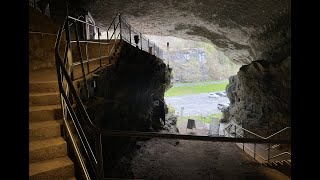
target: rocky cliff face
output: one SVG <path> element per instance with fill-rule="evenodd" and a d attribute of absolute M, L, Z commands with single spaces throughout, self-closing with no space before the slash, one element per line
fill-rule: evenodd
<path fill-rule="evenodd" d="M 114 65 L 110 65 L 107 69 L 100 71 L 99 75 L 87 83 L 90 84 L 96 83 L 96 87 L 92 90 L 93 98 L 86 103 L 89 116 L 94 122 L 98 126 L 104 129 L 127 131 L 174 131 L 175 121 L 168 119 L 165 122 L 165 113 L 164 94 L 165 90 L 170 87 L 171 73 L 171 69 L 160 59 L 128 44 L 124 43 L 122 46 L 118 61 Z M 105 173 L 110 177 L 130 177 L 127 167 L 130 162 L 130 158 L 136 147 L 136 138 L 116 137 L 102 137 L 103 144 L 105 165 Z M 79 91 L 81 92 L 82 85 Z M 93 135 L 88 137 L 94 137 Z"/>
<path fill-rule="evenodd" d="M 162 60 L 128 44 L 124 43 L 117 63 L 112 67 L 102 73 L 97 81 L 97 96 L 103 97 L 104 103 L 103 111 L 97 111 L 96 119 L 100 126 L 110 129 L 117 130 L 133 130 L 146 131 L 149 129 L 157 129 L 157 127 L 153 125 L 164 120 L 164 105 L 162 105 L 165 90 L 170 86 L 170 76 L 171 70 L 168 66 L 164 64 Z M 158 115 L 157 120 L 154 116 L 161 105 L 163 117 Z"/>
<path fill-rule="evenodd" d="M 287 126 L 290 126 L 291 122 L 291 59 L 290 57 L 276 63 L 272 63 L 264 60 L 255 61 L 248 65 L 245 65 L 241 67 L 237 75 L 229 78 L 229 84 L 226 89 L 228 98 L 230 99 L 230 105 L 227 112 L 224 113 L 225 118 L 236 122 L 244 127 L 266 136 Z"/>
<path fill-rule="evenodd" d="M 235 62 L 242 64 L 248 64 L 254 60 L 261 59 L 278 61 L 287 57 L 291 50 L 291 0 L 187 0 L 182 1 L 174 0 L 159 0 L 155 1 L 135 0 L 93 0 L 91 1 L 84 1 L 83 4 L 89 10 L 99 26 L 107 28 L 115 14 L 119 12 L 136 28 L 141 32 L 145 34 L 155 35 L 172 36 L 188 39 L 212 42 L 218 49 L 223 51 L 229 58 Z"/>

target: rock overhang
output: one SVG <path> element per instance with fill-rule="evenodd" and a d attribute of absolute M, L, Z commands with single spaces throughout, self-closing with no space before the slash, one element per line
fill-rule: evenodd
<path fill-rule="evenodd" d="M 112 20 L 116 13 L 120 12 L 130 23 L 131 25 L 144 34 L 170 36 L 178 37 L 192 40 L 210 42 L 219 50 L 223 51 L 230 59 L 239 64 L 248 64 L 254 60 L 261 59 L 276 61 L 283 59 L 291 55 L 291 0 L 187 0 L 183 1 L 173 0 L 159 0 L 155 1 L 135 0 L 136 1 L 128 0 L 94 0 L 84 2 L 84 6 L 89 10 L 99 26 L 106 29 Z"/>

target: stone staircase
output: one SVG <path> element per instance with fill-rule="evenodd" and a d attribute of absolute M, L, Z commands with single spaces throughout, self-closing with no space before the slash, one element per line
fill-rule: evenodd
<path fill-rule="evenodd" d="M 57 81 L 51 80 L 44 80 L 40 78 L 54 77 L 57 74 L 52 74 L 54 71 L 48 76 L 49 70 L 45 70 L 41 75 L 41 71 L 33 73 L 30 77 L 29 88 L 29 179 L 31 180 L 38 179 L 36 180 L 49 179 L 58 179 L 75 180 L 74 165 L 67 155 L 67 143 L 61 136 L 62 113 L 58 91 L 58 85 Z M 38 77 L 37 79 L 31 77 Z"/>
<path fill-rule="evenodd" d="M 41 179 L 75 179 L 74 164 L 67 155 L 67 142 L 61 137 L 62 119 L 62 115 L 57 78 L 56 69 L 52 68 L 53 69 L 46 69 L 29 72 L 29 149 L 29 179 Z M 111 64 L 114 64 L 118 58 L 122 47 L 122 41 L 118 40 L 110 44 L 112 45 L 116 43 L 115 49 L 111 55 Z M 74 68 L 75 75 L 82 76 L 81 67 L 79 66 Z M 95 69 L 100 66 L 99 61 L 97 61 L 90 64 L 91 68 Z M 104 65 L 110 64 L 109 60 L 105 59 L 102 63 Z"/>
<path fill-rule="evenodd" d="M 291 160 L 284 160 L 280 161 L 276 161 L 264 163 L 262 163 L 263 165 L 277 170 L 285 174 L 290 177 L 291 177 Z"/>

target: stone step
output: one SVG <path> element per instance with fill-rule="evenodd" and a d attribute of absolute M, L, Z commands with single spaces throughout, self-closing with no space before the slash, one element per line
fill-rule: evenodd
<path fill-rule="evenodd" d="M 52 81 L 57 81 L 57 74 L 56 67 L 51 67 L 53 68 L 46 68 L 42 69 L 34 70 L 29 71 L 29 82 L 35 82 Z"/>
<path fill-rule="evenodd" d="M 42 180 L 61 179 L 70 179 L 75 176 L 74 175 L 74 166 L 72 161 L 66 156 L 62 157 L 34 163 L 29 164 L 29 180 Z"/>
<path fill-rule="evenodd" d="M 47 105 L 56 105 L 60 104 L 60 97 L 58 92 L 50 92 L 48 93 L 29 93 L 29 106 L 34 106 L 34 105 L 38 106 Z"/>
<path fill-rule="evenodd" d="M 59 157 L 62 157 L 67 155 L 67 145 L 65 140 L 61 137 L 55 137 L 53 138 L 38 140 L 33 141 L 29 142 L 29 163 L 30 163 L 47 160 Z"/>
<path fill-rule="evenodd" d="M 276 167 L 281 165 L 276 161 L 272 162 L 271 162 L 273 166 L 275 166 Z"/>
<path fill-rule="evenodd" d="M 46 106 L 29 106 L 29 122 L 45 121 L 49 120 L 62 119 L 62 114 L 61 105 L 50 105 Z"/>
<path fill-rule="evenodd" d="M 56 81 L 30 81 L 29 84 L 29 92 L 32 93 L 42 93 L 55 92 L 59 92 L 58 82 Z"/>
<path fill-rule="evenodd" d="M 286 165 L 291 167 L 291 160 L 290 162 L 287 160 L 283 160 L 282 162 Z"/>
<path fill-rule="evenodd" d="M 60 125 L 61 127 L 61 122 L 59 122 L 56 120 L 52 120 L 48 121 L 32 122 L 29 123 L 29 141 L 31 141 L 43 139 L 53 137 L 61 136 L 61 130 Z"/>
<path fill-rule="evenodd" d="M 291 165 L 289 166 L 286 162 L 286 160 L 282 160 L 284 161 L 278 161 L 270 162 L 262 163 L 263 165 L 273 169 L 275 169 L 285 174 L 290 177 L 291 177 Z"/>

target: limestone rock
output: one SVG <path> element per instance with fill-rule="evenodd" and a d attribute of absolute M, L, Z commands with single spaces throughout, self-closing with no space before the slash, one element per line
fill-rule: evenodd
<path fill-rule="evenodd" d="M 285 127 L 291 125 L 291 59 L 290 57 L 280 62 L 273 63 L 263 60 L 255 61 L 247 65 L 241 67 L 237 75 L 229 78 L 229 84 L 226 89 L 227 95 L 230 100 L 229 112 L 224 112 L 224 116 L 228 117 L 228 121 L 233 120 L 244 127 L 259 133 L 262 134 L 268 135 Z M 258 130 L 263 129 L 263 132 Z"/>

